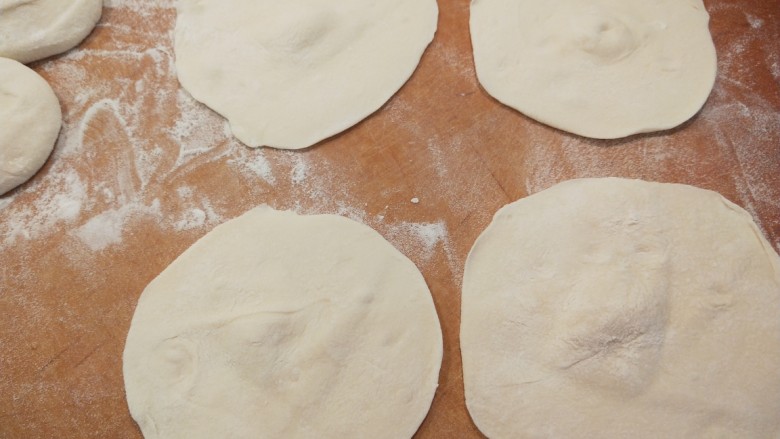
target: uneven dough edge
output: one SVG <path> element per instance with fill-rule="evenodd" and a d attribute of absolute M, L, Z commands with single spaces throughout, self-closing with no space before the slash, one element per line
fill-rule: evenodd
<path fill-rule="evenodd" d="M 567 121 L 558 119 L 555 115 L 538 107 L 524 103 L 519 103 L 517 98 L 513 96 L 508 96 L 506 90 L 499 89 L 497 81 L 491 79 L 494 74 L 487 74 L 488 67 L 477 60 L 481 45 L 475 39 L 475 21 L 474 14 L 470 11 L 469 24 L 470 30 L 469 34 L 472 47 L 472 59 L 474 63 L 478 83 L 489 96 L 497 102 L 520 113 L 528 118 L 559 131 L 587 138 L 606 140 L 622 139 L 638 135 L 644 135 L 655 133 L 662 135 L 691 121 L 701 112 L 711 96 L 718 75 L 717 58 L 717 51 L 710 33 L 706 47 L 702 47 L 701 51 L 705 52 L 709 61 L 707 68 L 708 75 L 699 78 L 696 86 L 706 88 L 707 93 L 703 93 L 694 101 L 687 102 L 684 106 L 686 110 L 680 112 L 674 120 L 670 119 L 666 122 L 656 122 L 648 119 L 628 125 L 621 129 L 611 128 L 609 135 L 602 129 L 589 126 L 571 127 Z M 487 3 L 491 0 L 472 0 L 469 8 L 472 12 L 475 5 Z M 704 9 L 707 30 L 710 19 L 708 11 Z M 534 69 L 534 65 L 526 65 L 527 69 Z"/>
<path fill-rule="evenodd" d="M 744 209 L 727 199 L 717 192 L 683 184 L 647 182 L 642 180 L 638 180 L 615 178 L 585 178 L 566 181 L 540 192 L 507 204 L 497 211 L 489 225 L 485 228 L 476 240 L 469 253 L 465 265 L 463 284 L 465 286 L 475 283 L 472 276 L 477 276 L 469 267 L 475 256 L 481 252 L 487 239 L 486 233 L 498 218 L 504 217 L 514 206 L 551 189 L 565 190 L 573 185 L 589 181 L 595 181 L 606 182 L 620 180 L 626 182 L 639 182 L 651 185 L 682 188 L 690 194 L 694 191 L 697 197 L 706 197 L 712 203 L 718 202 L 726 209 L 736 214 L 734 221 L 742 225 L 749 225 L 742 231 L 746 235 L 753 234 L 757 240 L 753 245 L 756 251 L 762 251 L 766 256 L 760 259 L 768 263 L 769 271 L 764 271 L 769 277 L 774 279 L 776 289 L 771 296 L 766 296 L 767 303 L 777 303 L 777 293 L 780 293 L 780 258 L 770 243 L 765 237 L 750 214 Z M 476 364 L 471 362 L 467 353 L 462 364 L 467 408 L 471 419 L 482 432 L 487 434 L 492 430 L 483 425 L 484 419 L 480 419 L 478 414 L 489 408 L 478 403 L 484 398 L 475 398 L 471 395 L 484 393 L 484 389 L 478 392 L 474 387 L 475 383 L 464 378 L 470 376 L 474 377 Z M 477 300 L 473 290 L 469 299 L 462 301 L 466 306 L 461 307 L 461 322 L 467 321 L 466 310 L 469 302 Z M 461 350 L 464 350 L 464 339 L 473 339 L 473 335 L 464 337 L 464 329 L 473 331 L 475 327 L 466 328 L 462 323 L 460 328 L 461 340 Z M 755 424 L 765 428 L 770 424 Z M 755 417 L 765 421 L 765 418 Z M 570 190 L 567 195 L 572 195 Z M 758 257 L 758 253 L 753 253 Z"/>
<path fill-rule="evenodd" d="M 189 259 L 192 254 L 198 253 L 200 248 L 208 248 L 220 241 L 221 236 L 232 229 L 231 223 L 238 220 L 248 222 L 267 214 L 278 214 L 291 218 L 300 216 L 293 212 L 285 211 L 276 211 L 264 205 L 247 212 L 216 227 L 210 232 L 198 240 L 183 252 L 162 272 L 149 283 L 139 299 L 130 327 L 123 355 L 123 366 L 125 389 L 129 384 L 129 376 L 136 374 L 128 368 L 136 367 L 126 360 L 129 356 L 133 356 L 147 341 L 158 335 L 144 334 L 132 330 L 140 321 L 138 310 L 146 308 L 156 301 L 147 292 L 171 288 L 171 270 L 179 270 L 178 262 Z M 432 346 L 433 387 L 429 389 L 421 389 L 421 392 L 428 392 L 430 396 L 425 409 L 415 421 L 410 436 L 416 431 L 427 415 L 433 400 L 438 383 L 438 379 L 443 353 L 443 346 L 441 328 L 433 301 L 424 279 L 414 264 L 373 229 L 361 223 L 336 215 L 299 215 L 303 217 L 324 217 L 329 220 L 359 225 L 360 233 L 382 241 L 386 250 L 392 250 L 394 260 L 401 262 L 409 273 L 416 273 L 414 282 L 425 286 L 427 294 L 423 299 L 435 317 L 437 336 L 436 346 Z M 144 413 L 133 410 L 140 406 L 137 391 L 127 393 L 127 401 L 134 419 L 142 426 L 145 434 L 153 433 L 146 438 L 157 437 L 152 434 L 158 429 L 150 417 L 143 418 Z M 186 327 L 190 322 L 182 322 L 181 327 Z M 424 371 L 419 371 L 422 379 Z M 412 421 L 407 418 L 404 423 Z"/>
<path fill-rule="evenodd" d="M 201 81 L 192 74 L 182 63 L 178 55 L 175 61 L 179 80 L 183 88 L 196 100 L 202 103 L 225 119 L 229 125 L 233 136 L 245 145 L 252 148 L 267 147 L 277 149 L 295 150 L 310 148 L 344 133 L 379 112 L 412 78 L 434 39 L 436 34 L 439 14 L 437 1 L 419 0 L 428 2 L 431 9 L 431 30 L 413 64 L 401 66 L 396 70 L 392 88 L 388 86 L 386 92 L 351 108 L 340 121 L 325 125 L 305 136 L 273 133 L 264 133 L 259 137 L 244 125 L 237 121 L 235 116 L 231 116 L 228 107 L 221 102 L 214 102 L 202 85 L 197 84 Z M 174 48 L 178 45 L 184 31 L 179 28 L 177 17 L 176 37 L 174 41 Z M 299 128 L 297 132 L 308 131 Z"/>

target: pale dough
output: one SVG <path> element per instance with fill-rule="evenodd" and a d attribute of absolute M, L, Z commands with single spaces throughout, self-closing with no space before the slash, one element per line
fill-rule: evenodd
<path fill-rule="evenodd" d="M 442 336 L 432 297 L 416 266 L 369 227 L 336 215 L 300 216 L 263 207 L 251 211 L 214 229 L 181 255 L 146 288 L 139 301 L 127 339 L 124 355 L 124 377 L 130 411 L 146 438 L 248 438 L 411 438 L 428 412 L 436 388 L 442 355 Z"/>
<path fill-rule="evenodd" d="M 570 181 L 503 207 L 474 245 L 465 267 L 462 303 L 461 346 L 467 408 L 480 430 L 491 438 L 779 438 L 780 430 L 780 259 L 746 212 L 716 193 L 688 186 L 608 178 Z"/>
<path fill-rule="evenodd" d="M 472 0 L 470 24 L 477 75 L 486 91 L 501 102 L 541 122 L 562 130 L 588 137 L 609 139 L 672 128 L 691 118 L 704 104 L 713 86 L 716 73 L 716 53 L 708 27 L 709 17 L 701 0 Z"/>
<path fill-rule="evenodd" d="M 61 127 L 62 117 L 59 101 L 48 83 L 34 71 L 19 62 L 5 58 L 0 58 L 0 196 L 27 181 L 43 166 L 52 151 Z"/>
<path fill-rule="evenodd" d="M 381 107 L 411 76 L 436 30 L 438 12 L 436 0 L 236 0 L 226 3 L 220 0 L 178 0 L 175 36 L 176 67 L 181 84 L 194 97 L 228 119 L 234 135 L 249 147 L 267 146 L 286 149 L 305 148 L 351 127 Z"/>
<path fill-rule="evenodd" d="M 31 62 L 64 52 L 76 46 L 90 34 L 101 16 L 103 4 L 102 0 L 0 0 L 0 57 L 8 57 L 24 63 Z"/>

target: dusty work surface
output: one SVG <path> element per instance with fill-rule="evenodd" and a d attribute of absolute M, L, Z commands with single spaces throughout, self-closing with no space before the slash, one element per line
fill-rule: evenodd
<path fill-rule="evenodd" d="M 439 30 L 412 79 L 383 108 L 356 127 L 305 151 L 251 150 L 232 139 L 223 120 L 190 97 L 176 82 L 172 45 L 173 1 L 109 0 L 98 28 L 78 49 L 33 66 L 51 82 L 64 110 L 64 127 L 52 158 L 32 181 L 0 199 L 0 438 L 141 438 L 124 402 L 121 354 L 135 304 L 144 287 L 180 253 L 216 225 L 260 204 L 307 213 L 339 213 L 371 225 L 418 265 L 430 286 L 443 325 L 445 352 L 438 393 L 417 438 L 480 438 L 464 405 L 458 336 L 461 276 L 467 252 L 499 206 L 573 177 L 619 176 L 689 184 L 718 191 L 753 214 L 776 250 L 780 243 L 780 1 L 707 0 L 719 61 L 719 73 L 714 91 L 701 113 L 677 130 L 614 141 L 587 140 L 543 126 L 492 100 L 478 85 L 473 66 L 468 28 L 468 0 L 440 0 Z"/>

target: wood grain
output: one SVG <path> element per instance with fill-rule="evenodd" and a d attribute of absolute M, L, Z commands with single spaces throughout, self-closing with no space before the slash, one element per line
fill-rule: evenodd
<path fill-rule="evenodd" d="M 134 306 L 145 285 L 185 249 L 215 225 L 262 203 L 306 213 L 336 212 L 357 218 L 378 230 L 418 265 L 430 286 L 443 327 L 445 352 L 437 395 L 417 438 L 481 438 L 465 409 L 458 337 L 461 275 L 470 246 L 500 206 L 572 177 L 619 176 L 689 184 L 718 191 L 752 213 L 776 249 L 780 244 L 780 1 L 718 0 L 706 1 L 719 57 L 719 73 L 713 93 L 701 113 L 676 130 L 613 141 L 593 141 L 551 129 L 497 103 L 479 87 L 473 68 L 468 27 L 468 0 L 440 0 L 439 30 L 412 79 L 380 110 L 355 127 L 304 151 L 249 150 L 225 135 L 221 118 L 188 100 L 175 79 L 171 42 L 175 13 L 169 2 L 144 6 L 141 0 L 124 0 L 106 8 L 100 25 L 78 49 L 32 66 L 50 81 L 62 104 L 66 123 L 53 156 L 35 179 L 0 199 L 0 438 L 141 438 L 140 432 L 129 415 L 124 398 L 121 355 Z"/>

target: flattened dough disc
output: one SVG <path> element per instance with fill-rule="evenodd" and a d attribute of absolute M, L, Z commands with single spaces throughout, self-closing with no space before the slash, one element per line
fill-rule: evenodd
<path fill-rule="evenodd" d="M 435 392 L 442 355 L 442 335 L 430 293 L 416 266 L 370 228 L 342 217 L 330 215 L 306 216 L 259 207 L 214 229 L 185 252 L 149 284 L 141 296 L 129 332 L 124 354 L 124 377 L 130 411 L 147 438 L 411 438 L 426 415 Z"/>
<path fill-rule="evenodd" d="M 175 37 L 176 66 L 180 82 L 194 97 L 228 119 L 234 135 L 249 147 L 267 146 L 285 149 L 305 148 L 351 127 L 381 107 L 411 76 L 436 30 L 438 12 L 436 0 L 233 0 L 227 3 L 221 0 L 179 0 Z"/>
<path fill-rule="evenodd" d="M 466 404 L 479 429 L 491 438 L 777 438 L 780 432 L 780 259 L 747 213 L 716 193 L 688 186 L 609 178 L 573 180 L 503 207 L 476 242 L 466 262 L 463 285 L 461 338 Z"/>
<path fill-rule="evenodd" d="M 545 124 L 586 137 L 610 139 L 676 127 L 692 117 L 704 104 L 713 86 L 716 73 L 716 53 L 708 28 L 709 17 L 701 0 L 473 0 L 471 7 L 470 26 L 477 74 L 480 82 L 487 92 L 503 103 Z"/>

